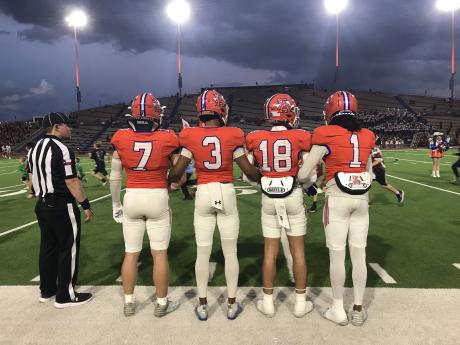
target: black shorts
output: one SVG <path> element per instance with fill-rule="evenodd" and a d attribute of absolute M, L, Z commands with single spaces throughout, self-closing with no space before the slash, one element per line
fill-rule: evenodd
<path fill-rule="evenodd" d="M 104 176 L 107 176 L 108 174 L 104 166 L 96 166 L 93 170 L 93 171 L 95 174 L 100 173 Z"/>
<path fill-rule="evenodd" d="M 383 168 L 378 168 L 374 167 L 373 170 L 373 171 L 375 175 L 375 180 L 380 184 L 383 186 L 385 186 L 387 185 L 385 173 L 385 169 Z"/>
<path fill-rule="evenodd" d="M 26 177 L 21 177 L 21 181 L 23 181 L 23 182 L 28 180 L 28 178 Z"/>

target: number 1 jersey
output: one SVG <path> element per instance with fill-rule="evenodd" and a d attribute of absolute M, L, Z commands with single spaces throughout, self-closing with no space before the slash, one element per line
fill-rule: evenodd
<path fill-rule="evenodd" d="M 165 130 L 158 130 L 154 132 L 136 132 L 131 129 L 121 129 L 116 132 L 111 140 L 111 144 L 118 153 L 127 176 L 126 184 L 127 188 L 167 188 L 168 183 L 166 178 L 170 163 L 169 157 L 180 146 L 177 137 L 173 131 Z"/>
<path fill-rule="evenodd" d="M 326 182 L 333 178 L 337 172 L 354 173 L 360 173 L 365 171 L 367 162 L 372 150 L 375 146 L 375 136 L 373 132 L 364 128 L 355 132 L 351 132 L 344 128 L 336 125 L 320 126 L 314 130 L 312 141 L 313 145 L 317 145 L 326 147 L 328 152 L 323 159 L 326 164 L 326 173 L 327 171 Z"/>
<path fill-rule="evenodd" d="M 311 148 L 311 134 L 307 131 L 299 129 L 289 129 L 276 131 L 260 130 L 249 133 L 246 138 L 246 147 L 248 151 L 253 153 L 255 160 L 260 167 L 263 176 L 275 178 L 290 176 L 296 177 L 298 171 L 301 152 L 308 152 Z"/>
<path fill-rule="evenodd" d="M 198 184 L 204 184 L 212 182 L 230 183 L 233 182 L 233 163 L 235 150 L 239 149 L 243 150 L 244 144 L 244 134 L 241 129 L 234 127 L 190 127 L 182 130 L 179 135 L 180 146 L 185 148 L 191 152 L 195 161 L 195 166 L 197 173 Z"/>

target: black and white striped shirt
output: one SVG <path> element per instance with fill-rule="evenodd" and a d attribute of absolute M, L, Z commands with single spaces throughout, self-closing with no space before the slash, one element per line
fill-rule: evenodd
<path fill-rule="evenodd" d="M 73 198 L 65 183 L 65 179 L 68 179 L 77 177 L 74 153 L 65 146 L 58 137 L 51 135 L 46 135 L 43 139 L 39 140 L 32 150 L 29 152 L 28 159 L 29 168 L 32 175 L 32 179 L 33 189 L 37 197 L 43 197 L 48 194 L 53 194 L 57 196 L 64 197 L 71 199 Z"/>

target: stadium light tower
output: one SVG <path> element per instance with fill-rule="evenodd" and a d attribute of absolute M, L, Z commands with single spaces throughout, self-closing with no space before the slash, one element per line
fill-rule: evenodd
<path fill-rule="evenodd" d="M 67 17 L 65 19 L 69 26 L 73 28 L 74 34 L 74 43 L 76 59 L 76 90 L 77 108 L 80 112 L 81 96 L 80 88 L 79 69 L 79 53 L 77 35 L 77 28 L 82 28 L 86 26 L 88 20 L 87 16 L 83 11 L 79 10 L 75 10 Z"/>
<path fill-rule="evenodd" d="M 460 0 L 437 0 L 436 7 L 441 11 L 447 12 L 451 12 L 451 77 L 449 85 L 451 92 L 451 100 L 453 103 L 454 97 L 455 71 L 455 11 L 460 8 Z"/>
<path fill-rule="evenodd" d="M 179 96 L 182 97 L 182 78 L 181 55 L 181 25 L 189 19 L 190 15 L 190 7 L 188 3 L 184 0 L 175 0 L 168 5 L 166 9 L 166 13 L 171 20 L 177 24 L 177 36 L 178 58 L 178 82 Z"/>
<path fill-rule="evenodd" d="M 346 8 L 348 4 L 348 0 L 325 0 L 325 7 L 327 11 L 328 12 L 336 16 L 336 60 L 335 81 L 339 80 L 338 79 L 339 67 L 340 66 L 339 61 L 339 14 Z"/>

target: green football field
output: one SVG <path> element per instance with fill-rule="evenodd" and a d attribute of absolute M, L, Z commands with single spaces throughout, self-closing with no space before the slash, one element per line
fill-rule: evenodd
<path fill-rule="evenodd" d="M 390 286 L 412 288 L 460 288 L 460 264 L 460 249 L 460 185 L 451 184 L 452 176 L 450 166 L 456 157 L 452 156 L 452 149 L 442 161 L 441 179 L 430 178 L 431 164 L 426 151 L 384 151 L 389 183 L 406 192 L 406 200 L 402 206 L 398 205 L 393 194 L 385 190 L 375 183 L 370 193 L 370 214 L 371 220 L 368 241 L 367 262 L 377 264 L 387 272 L 397 283 L 389 284 L 369 266 L 368 271 L 368 286 L 375 287 Z M 16 168 L 20 164 L 15 160 L 0 160 L 0 285 L 37 285 L 38 268 L 39 230 L 35 220 L 34 210 L 35 199 L 28 199 Z M 88 174 L 93 165 L 88 158 L 81 158 L 88 180 L 85 189 L 93 205 L 95 216 L 94 221 L 83 225 L 81 248 L 79 283 L 83 285 L 115 285 L 119 276 L 124 249 L 121 225 L 115 224 L 112 219 L 109 186 L 102 187 L 96 179 Z M 260 193 L 242 182 L 236 182 L 241 223 L 238 250 L 240 265 L 240 276 L 239 281 L 241 286 L 260 286 L 263 245 L 260 223 Z M 196 252 L 193 228 L 193 201 L 183 201 L 181 191 L 171 193 L 171 206 L 173 214 L 173 230 L 169 249 L 170 267 L 170 284 L 174 286 L 194 286 L 194 264 Z M 328 269 L 328 252 L 325 246 L 321 212 L 308 215 L 308 233 L 306 241 L 306 254 L 308 262 L 308 285 L 313 286 L 329 286 Z M 218 234 L 216 230 L 211 261 L 216 264 L 211 286 L 225 286 L 223 259 Z M 146 237 L 143 251 L 140 258 L 139 285 L 150 285 L 152 260 L 148 248 L 148 242 Z M 277 286 L 291 286 L 283 256 L 280 252 L 276 282 Z M 324 194 L 320 194 L 319 207 L 323 206 Z M 351 274 L 348 274 L 347 286 L 351 286 Z M 349 262 L 346 268 L 350 272 L 351 267 Z M 235 176 L 240 174 L 235 168 Z M 306 198 L 309 206 L 312 202 Z"/>

